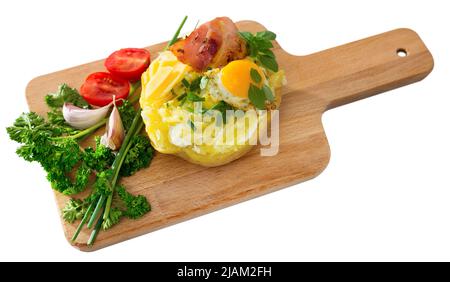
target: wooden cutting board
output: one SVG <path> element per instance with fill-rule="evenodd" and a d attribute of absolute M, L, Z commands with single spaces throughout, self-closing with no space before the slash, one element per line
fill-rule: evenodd
<path fill-rule="evenodd" d="M 417 34 L 409 29 L 398 29 L 307 56 L 294 56 L 286 52 L 276 43 L 274 50 L 281 68 L 286 71 L 288 84 L 282 89 L 283 99 L 280 111 L 280 142 L 279 153 L 272 157 L 261 157 L 258 148 L 254 148 L 250 153 L 238 160 L 221 167 L 207 168 L 192 164 L 171 155 L 157 154 L 149 168 L 142 170 L 132 177 L 121 179 L 123 183 L 131 193 L 146 195 L 152 206 L 152 211 L 139 220 L 125 220 L 111 229 L 100 233 L 93 247 L 85 246 L 90 232 L 84 228 L 74 246 L 83 251 L 92 251 L 116 243 L 238 203 L 313 178 L 323 171 L 329 162 L 330 151 L 321 121 L 322 114 L 328 109 L 421 80 L 429 74 L 433 67 L 433 57 Z M 47 110 L 44 100 L 44 95 L 57 89 L 58 85 L 64 82 L 77 89 L 89 73 L 104 70 L 103 60 L 94 62 L 38 77 L 32 80 L 26 88 L 26 96 L 30 110 L 44 115 Z M 254 32 L 266 29 L 261 24 L 251 21 L 243 21 L 238 23 L 239 30 Z M 77 226 L 62 221 L 65 235 L 69 240 Z M 147 48 L 154 58 L 167 44 L 161 43 Z M 68 198 L 55 192 L 57 205 L 61 209 Z M 399 52 L 407 52 L 405 57 L 398 56 Z"/>

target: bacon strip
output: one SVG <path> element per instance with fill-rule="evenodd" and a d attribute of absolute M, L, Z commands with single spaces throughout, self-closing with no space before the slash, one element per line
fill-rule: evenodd
<path fill-rule="evenodd" d="M 247 53 L 245 41 L 239 36 L 237 26 L 227 17 L 220 17 L 203 24 L 193 31 L 187 38 L 180 40 L 169 48 L 177 57 L 182 62 L 189 65 L 197 71 L 201 72 L 210 67 L 214 68 L 223 66 L 231 61 L 244 58 Z"/>

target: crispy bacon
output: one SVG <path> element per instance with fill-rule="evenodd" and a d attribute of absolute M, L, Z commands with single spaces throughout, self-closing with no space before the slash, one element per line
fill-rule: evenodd
<path fill-rule="evenodd" d="M 203 71 L 210 67 L 220 67 L 225 65 L 231 61 L 244 58 L 247 53 L 245 41 L 239 36 L 237 26 L 227 17 L 220 17 L 203 24 L 196 29 L 186 38 L 175 43 L 170 49 L 177 57 L 182 62 L 189 65 L 198 71 Z"/>

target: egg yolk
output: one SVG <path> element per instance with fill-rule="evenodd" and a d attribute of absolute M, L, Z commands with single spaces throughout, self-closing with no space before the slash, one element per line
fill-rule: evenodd
<path fill-rule="evenodd" d="M 259 87 L 263 86 L 264 80 L 264 74 L 260 67 L 259 67 L 253 62 L 249 60 L 236 60 L 231 62 L 224 67 L 221 72 L 221 81 L 224 87 L 234 96 L 242 98 L 248 98 L 248 91 L 251 83 Z M 250 73 L 251 69 L 255 69 L 259 73 L 261 80 L 259 83 L 255 83 L 252 79 Z"/>

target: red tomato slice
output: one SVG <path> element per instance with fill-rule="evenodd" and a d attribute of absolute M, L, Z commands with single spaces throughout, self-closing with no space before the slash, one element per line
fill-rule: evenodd
<path fill-rule="evenodd" d="M 126 48 L 114 52 L 106 59 L 105 64 L 106 69 L 112 74 L 121 78 L 126 79 L 132 81 L 136 81 L 140 79 L 142 73 L 146 70 L 150 63 L 150 54 L 147 50 L 138 48 Z"/>
<path fill-rule="evenodd" d="M 89 104 L 101 107 L 107 105 L 113 101 L 113 97 L 114 95 L 119 105 L 121 104 L 119 99 L 126 99 L 129 93 L 130 85 L 128 81 L 121 78 L 116 77 L 109 73 L 105 72 L 97 72 L 89 75 L 83 84 L 80 89 L 80 94 Z"/>

